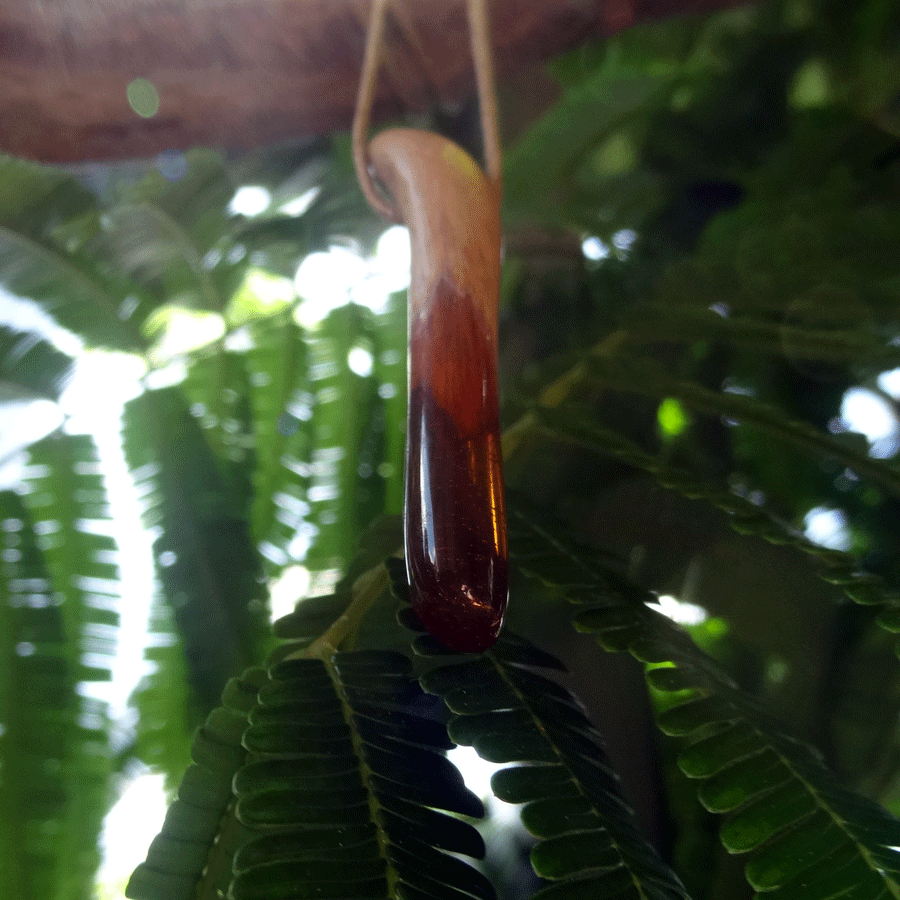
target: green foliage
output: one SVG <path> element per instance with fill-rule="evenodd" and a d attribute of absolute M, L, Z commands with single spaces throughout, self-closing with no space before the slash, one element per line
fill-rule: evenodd
<path fill-rule="evenodd" d="M 103 563 L 95 557 L 105 541 L 75 529 L 65 510 L 53 511 L 58 528 L 51 529 L 44 511 L 33 525 L 21 498 L 7 491 L 2 496 L 0 587 L 0 720 L 4 724 L 0 737 L 0 833 L 3 850 L 0 868 L 0 888 L 7 897 L 38 896 L 77 900 L 90 894 L 99 855 L 98 839 L 103 815 L 110 798 L 113 772 L 106 704 L 75 690 L 79 684 L 106 676 L 97 662 L 86 668 L 84 653 L 107 662 L 113 647 L 96 645 L 96 628 L 113 632 L 117 617 L 114 594 L 116 582 L 105 579 L 113 595 L 88 587 L 91 577 Z M 86 442 L 75 441 L 60 448 L 56 458 L 77 459 L 82 465 L 92 456 Z M 74 530 L 73 541 L 89 554 L 73 563 L 59 537 L 65 524 Z M 57 594 L 53 568 L 61 567 L 71 586 L 68 598 Z M 89 516 L 97 516 L 90 502 L 82 511 Z M 42 483 L 44 500 L 52 470 Z"/>
<path fill-rule="evenodd" d="M 490 884 L 478 871 L 443 851 L 483 856 L 484 844 L 470 823 L 449 814 L 480 817 L 482 805 L 465 787 L 458 772 L 440 752 L 452 745 L 441 722 L 406 710 L 423 695 L 405 655 L 379 651 L 328 654 L 324 659 L 292 656 L 274 664 L 267 673 L 252 670 L 230 684 L 219 707 L 194 739 L 193 759 L 161 833 L 129 884 L 127 896 L 138 899 L 220 896 L 226 889 L 233 898 L 292 896 L 383 896 L 388 889 L 398 897 L 430 895 L 436 888 L 447 896 L 472 895 L 490 900 L 494 895 Z"/>
<path fill-rule="evenodd" d="M 450 745 L 440 724 L 403 711 L 421 693 L 405 656 L 373 651 L 334 655 L 326 660 L 288 659 L 271 669 L 271 683 L 259 693 L 259 706 L 243 739 L 253 761 L 236 776 L 237 816 L 263 834 L 236 855 L 233 897 L 306 896 L 382 896 L 388 888 L 398 896 L 429 894 L 435 884 L 450 892 L 460 891 L 491 899 L 490 883 L 469 866 L 437 849 L 480 848 L 477 836 L 440 812 L 425 813 L 425 808 L 478 817 L 482 805 L 464 786 L 460 775 L 439 751 Z"/>
<path fill-rule="evenodd" d="M 85 251 L 88 240 L 99 233 L 99 213 L 95 198 L 71 177 L 19 160 L 0 158 L 0 182 L 3 186 L 0 196 L 0 276 L 7 290 L 38 301 L 59 323 L 93 343 L 129 349 L 139 344 L 139 338 L 119 314 L 131 285 L 106 269 L 105 260 Z"/>
<path fill-rule="evenodd" d="M 145 862 L 132 875 L 128 889 L 130 896 L 171 900 L 196 896 L 199 882 L 211 897 L 226 890 L 230 879 L 231 858 L 236 848 L 246 839 L 247 831 L 235 818 L 232 794 L 232 780 L 247 756 L 240 742 L 249 712 L 255 705 L 257 691 L 265 681 L 265 671 L 253 668 L 229 682 L 223 695 L 222 706 L 213 711 L 194 736 L 191 754 L 192 762 L 181 780 L 177 798 L 168 811 L 162 830 L 152 843 Z"/>
<path fill-rule="evenodd" d="M 121 596 L 118 550 L 99 455 L 91 438 L 85 435 L 55 435 L 32 447 L 26 477 L 27 490 L 24 501 L 55 595 L 54 600 L 66 622 L 66 633 L 78 639 L 83 654 L 76 671 L 81 681 L 107 681 L 115 658 Z"/>
<path fill-rule="evenodd" d="M 308 348 L 299 328 L 290 320 L 280 318 L 268 323 L 258 323 L 254 328 L 254 347 L 245 355 L 250 387 L 249 395 L 255 431 L 254 505 L 252 512 L 253 533 L 265 557 L 280 568 L 291 558 L 291 541 L 301 533 L 307 511 L 306 495 L 309 485 L 308 463 L 312 442 L 311 426 L 312 398 L 309 380 Z"/>
<path fill-rule="evenodd" d="M 610 208 L 598 212 L 594 207 L 598 192 L 613 209 L 618 205 L 632 214 L 660 197 L 662 187 L 655 178 L 634 173 L 635 144 L 644 128 L 648 112 L 662 103 L 675 72 L 652 72 L 609 54 L 602 64 L 567 90 L 560 102 L 523 136 L 509 153 L 503 170 L 510 198 L 506 205 L 511 215 L 535 215 L 552 224 L 576 224 L 585 229 L 600 229 L 615 215 Z M 587 167 L 590 171 L 590 191 L 585 191 L 577 173 Z"/>
<path fill-rule="evenodd" d="M 123 192 L 120 200 L 110 212 L 104 237 L 121 269 L 159 303 L 222 312 L 228 299 L 238 285 L 244 261 L 223 256 L 217 245 L 235 229 L 227 214 L 227 205 L 236 189 L 219 155 L 208 152 L 195 152 L 190 155 L 186 176 L 176 183 L 153 171 L 145 180 Z"/>
<path fill-rule="evenodd" d="M 213 706 L 224 685 L 223 674 L 242 670 L 258 657 L 265 640 L 264 610 L 258 553 L 247 532 L 247 491 L 234 492 L 223 478 L 216 459 L 196 417 L 187 409 L 182 392 L 167 388 L 143 394 L 129 404 L 124 414 L 123 447 L 144 505 L 145 526 L 160 533 L 153 546 L 162 587 L 173 608 L 185 648 L 191 686 L 204 706 Z"/>
<path fill-rule="evenodd" d="M 91 350 L 126 350 L 148 370 L 122 415 L 122 450 L 153 538 L 155 581 L 145 660 L 152 670 L 134 693 L 135 729 L 115 734 L 99 692 L 116 654 L 123 575 L 108 499 L 106 444 L 65 427 L 34 445 L 0 501 L 0 896 L 79 899 L 90 895 L 102 815 L 136 762 L 165 772 L 178 797 L 127 891 L 132 898 L 472 898 L 579 897 L 834 900 L 900 899 L 900 708 L 897 448 L 848 431 L 841 405 L 851 387 L 870 390 L 900 435 L 889 373 L 898 365 L 897 248 L 900 237 L 897 18 L 892 4 L 784 1 L 638 28 L 552 62 L 559 98 L 507 148 L 504 211 L 508 232 L 501 347 L 512 586 L 510 625 L 491 651 L 467 658 L 444 651 L 390 595 L 406 591 L 400 548 L 404 444 L 406 324 L 402 292 L 377 311 L 349 302 L 316 318 L 291 281 L 302 259 L 337 242 L 366 254 L 382 228 L 364 209 L 344 140 L 278 147 L 235 161 L 208 150 L 187 153 L 182 177 L 108 178 L 96 195 L 71 173 L 0 158 L 0 286 L 32 302 Z M 0 327 L 0 376 L 8 399 L 57 402 L 74 369 L 71 359 L 15 322 Z M 466 744 L 495 765 L 492 793 L 517 806 L 523 830 L 483 809 L 445 753 Z M 702 624 L 680 628 L 652 605 L 664 593 L 698 604 Z M 235 189 L 252 183 L 271 191 L 269 208 L 251 218 L 232 211 Z M 310 588 L 270 630 L 268 604 L 297 574 Z M 824 509 L 842 523 L 840 547 L 825 546 L 805 523 Z M 629 681 L 596 644 L 639 667 Z"/>
<path fill-rule="evenodd" d="M 555 883 L 533 895 L 540 898 L 614 896 L 641 898 L 687 898 L 676 876 L 661 862 L 634 825 L 628 807 L 620 796 L 616 777 L 605 758 L 599 734 L 571 693 L 533 668 L 563 666 L 528 641 L 507 631 L 493 649 L 474 661 L 459 660 L 429 671 L 422 680 L 426 689 L 441 696 L 453 715 L 449 727 L 451 737 L 460 744 L 474 745 L 482 758 L 498 763 L 519 763 L 516 767 L 502 769 L 493 776 L 492 786 L 499 799 L 524 805 L 521 812 L 523 824 L 539 840 L 530 853 L 535 873 Z M 429 636 L 417 640 L 417 652 L 446 654 Z"/>
<path fill-rule="evenodd" d="M 772 897 L 826 898 L 836 896 L 864 898 L 897 895 L 900 857 L 896 842 L 900 824 L 883 809 L 842 788 L 810 749 L 787 736 L 755 701 L 737 690 L 731 678 L 664 617 L 641 602 L 623 602 L 622 590 L 610 589 L 609 573 L 591 573 L 592 563 L 575 549 L 564 547 L 520 516 L 513 532 L 528 561 L 525 568 L 537 578 L 557 584 L 561 554 L 566 554 L 579 577 L 574 590 L 561 583 L 565 596 L 580 607 L 574 622 L 578 629 L 596 635 L 609 651 L 627 650 L 649 666 L 648 677 L 652 687 L 678 697 L 656 720 L 665 733 L 691 739 L 677 759 L 686 776 L 703 781 L 698 792 L 702 804 L 712 812 L 729 815 L 721 829 L 721 841 L 732 854 L 761 849 L 746 866 L 747 879 L 754 888 Z"/>
<path fill-rule="evenodd" d="M 6 399 L 15 398 L 42 398 L 56 401 L 62 393 L 72 374 L 72 360 L 49 344 L 38 339 L 34 335 L 6 328 L 0 328 L 0 395 Z"/>
<path fill-rule="evenodd" d="M 315 533 L 307 556 L 311 569 L 338 568 L 351 558 L 362 530 L 381 509 L 381 493 L 375 472 L 380 456 L 380 436 L 374 430 L 379 421 L 373 412 L 378 406 L 377 386 L 373 377 L 357 375 L 350 367 L 349 355 L 353 348 L 370 339 L 372 324 L 368 311 L 352 303 L 331 312 L 309 340 L 309 369 L 315 414 L 312 420 L 312 451 L 309 462 L 310 479 L 308 495 L 310 508 L 309 520 Z"/>

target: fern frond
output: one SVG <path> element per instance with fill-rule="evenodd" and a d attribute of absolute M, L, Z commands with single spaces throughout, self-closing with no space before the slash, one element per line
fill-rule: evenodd
<path fill-rule="evenodd" d="M 407 657 L 391 652 L 368 651 L 330 655 L 327 659 L 292 658 L 273 665 L 267 678 L 254 671 L 231 683 L 224 696 L 224 706 L 213 713 L 194 741 L 193 762 L 145 863 L 135 871 L 126 895 L 134 900 L 210 900 L 227 892 L 232 899 L 291 897 L 369 897 L 472 896 L 492 900 L 493 890 L 483 875 L 446 851 L 480 857 L 485 849 L 473 826 L 449 814 L 481 816 L 481 805 L 442 752 L 452 746 L 443 724 L 412 711 L 422 694 Z"/>
<path fill-rule="evenodd" d="M 884 608 L 876 621 L 885 629 L 893 632 L 900 631 L 900 597 L 879 575 L 862 570 L 857 559 L 850 553 L 824 547 L 811 541 L 797 530 L 768 512 L 765 507 L 753 503 L 726 487 L 683 469 L 676 469 L 657 459 L 617 432 L 596 423 L 590 409 L 570 403 L 557 409 L 545 408 L 533 410 L 532 415 L 539 428 L 554 437 L 611 457 L 649 473 L 661 486 L 677 491 L 690 499 L 701 499 L 729 513 L 731 527 L 740 534 L 753 534 L 773 543 L 789 545 L 815 558 L 821 564 L 818 573 L 823 580 L 840 587 L 852 602 L 867 605 L 880 605 Z"/>
<path fill-rule="evenodd" d="M 650 343 L 708 340 L 725 343 L 751 353 L 765 353 L 803 360 L 852 363 L 855 367 L 869 365 L 890 368 L 900 364 L 900 349 L 888 342 L 878 339 L 867 331 L 793 325 L 747 313 L 723 316 L 706 307 L 668 302 L 644 303 L 624 315 L 621 326 L 628 334 L 629 344 L 639 341 Z"/>
<path fill-rule="evenodd" d="M 223 236 L 229 234 L 227 207 L 235 192 L 235 184 L 221 154 L 210 149 L 194 149 L 185 154 L 185 169 L 181 177 L 174 180 L 166 177 L 156 169 L 151 169 L 145 177 L 137 183 L 125 186 L 120 192 L 119 199 L 123 205 L 153 207 L 172 223 L 176 223 L 184 241 L 189 242 L 201 256 L 217 245 Z"/>
<path fill-rule="evenodd" d="M 218 292 L 200 254 L 180 225 L 154 206 L 123 204 L 115 207 L 107 213 L 110 252 L 124 271 L 137 282 L 158 295 L 160 301 L 173 303 L 183 307 L 221 312 L 226 303 Z"/>
<path fill-rule="evenodd" d="M 352 559 L 356 543 L 365 526 L 381 509 L 384 490 L 378 468 L 382 459 L 380 402 L 375 374 L 359 375 L 350 368 L 349 355 L 355 346 L 373 346 L 375 328 L 369 311 L 350 303 L 331 312 L 325 320 L 303 335 L 289 319 L 277 317 L 253 329 L 254 348 L 248 355 L 258 466 L 254 476 L 256 496 L 253 514 L 254 532 L 264 556 L 277 568 L 303 557 L 309 569 L 341 569 Z"/>
<path fill-rule="evenodd" d="M 299 264 L 306 255 L 318 251 L 327 251 L 333 244 L 350 242 L 365 249 L 371 247 L 385 226 L 371 211 L 358 189 L 348 142 L 334 141 L 327 156 L 313 156 L 309 163 L 292 172 L 288 180 L 273 191 L 271 210 L 240 225 L 234 238 L 253 255 L 254 264 L 292 279 Z M 298 214 L 287 214 L 279 209 L 314 191 L 307 207 Z M 256 179 L 249 183 L 260 184 Z"/>
<path fill-rule="evenodd" d="M 871 900 L 876 897 L 900 897 L 900 823 L 874 803 L 843 789 L 812 750 L 788 737 L 754 700 L 742 694 L 725 673 L 670 621 L 638 600 L 637 591 L 629 598 L 608 577 L 592 578 L 595 565 L 588 556 L 514 513 L 510 543 L 524 551 L 523 568 L 541 580 L 560 586 L 569 600 L 579 605 L 600 604 L 576 612 L 575 625 L 582 631 L 596 635 L 606 649 L 629 652 L 644 663 L 666 666 L 647 673 L 653 687 L 667 691 L 690 691 L 692 696 L 659 716 L 662 729 L 694 738 L 678 759 L 687 776 L 702 780 L 699 799 L 713 812 L 732 813 L 723 826 L 721 840 L 731 852 L 757 851 L 745 866 L 749 882 L 768 898 Z M 571 574 L 560 580 L 561 560 L 568 560 Z"/>
<path fill-rule="evenodd" d="M 140 496 L 144 502 L 144 525 L 158 534 L 153 546 L 159 579 L 184 641 L 190 683 L 207 710 L 214 707 L 228 678 L 260 660 L 268 632 L 264 617 L 264 589 L 260 581 L 260 561 L 243 517 L 245 498 L 231 494 L 201 429 L 176 387 L 145 393 L 127 405 L 123 419 L 123 447 Z"/>
<path fill-rule="evenodd" d="M 728 697 L 721 686 L 710 687 L 704 678 L 690 699 L 683 700 L 658 716 L 662 731 L 692 741 L 679 755 L 679 766 L 689 777 L 699 780 L 698 797 L 711 812 L 727 814 L 720 832 L 722 843 L 732 853 L 757 851 L 746 865 L 746 875 L 751 885 L 771 899 L 829 900 L 834 897 L 862 900 L 878 897 L 900 897 L 900 822 L 877 805 L 839 786 L 813 753 L 778 733 L 739 697 Z M 647 674 L 652 685 L 663 691 L 684 691 L 692 682 L 690 667 L 676 664 L 674 669 L 656 669 Z"/>
<path fill-rule="evenodd" d="M 346 593 L 340 592 L 329 595 L 306 598 L 299 602 L 295 611 L 278 619 L 274 626 L 276 636 L 285 641 L 289 641 L 288 650 L 293 653 L 299 650 L 305 650 L 331 627 L 345 612 L 350 603 L 350 598 Z"/>
<path fill-rule="evenodd" d="M 109 681 L 118 643 L 119 609 L 121 601 L 119 557 L 101 464 L 93 441 L 88 435 L 58 435 L 44 440 L 30 449 L 30 464 L 25 472 L 26 488 L 24 499 L 32 526 L 39 536 L 39 544 L 67 625 L 67 634 L 81 653 L 80 678 L 87 681 Z"/>
<path fill-rule="evenodd" d="M 129 313 L 132 321 L 143 327 L 154 311 L 168 304 L 222 313 L 240 283 L 248 264 L 245 249 L 232 243 L 236 225 L 226 207 L 236 191 L 228 169 L 219 153 L 208 150 L 192 150 L 185 155 L 185 171 L 179 179 L 169 179 L 154 168 L 139 182 L 120 188 L 117 202 L 110 203 L 104 214 L 104 232 L 94 243 L 94 251 L 127 277 L 133 298 Z"/>
<path fill-rule="evenodd" d="M 90 895 L 99 858 L 98 839 L 109 799 L 109 780 L 112 769 L 105 704 L 77 692 L 81 678 L 95 673 L 84 670 L 79 636 L 70 633 L 72 613 L 61 604 L 26 508 L 18 496 L 0 493 L 0 745 L 0 893 L 11 900 L 45 897 L 76 900 Z"/>
<path fill-rule="evenodd" d="M 253 420 L 256 466 L 253 474 L 254 498 L 251 518 L 254 536 L 264 558 L 278 569 L 303 555 L 301 543 L 309 544 L 312 537 L 312 526 L 308 521 L 309 505 L 307 497 L 312 436 L 312 417 L 314 397 L 311 391 L 308 348 L 303 334 L 289 316 L 278 316 L 254 324 L 251 331 L 253 346 L 245 355 Z"/>
<path fill-rule="evenodd" d="M 290 897 L 379 897 L 466 896 L 491 900 L 494 891 L 485 877 L 446 851 L 480 857 L 485 847 L 475 828 L 455 816 L 481 816 L 481 802 L 465 788 L 461 776 L 443 754 L 453 746 L 442 723 L 419 712 L 425 698 L 407 657 L 391 651 L 336 652 L 374 600 L 385 594 L 388 576 L 380 563 L 357 577 L 344 579 L 333 596 L 303 600 L 275 629 L 288 642 L 276 650 L 267 677 L 254 672 L 229 685 L 222 702 L 194 741 L 193 762 L 161 834 L 129 886 L 128 896 L 141 900 L 187 897 L 210 900 L 227 892 L 232 899 Z"/>
<path fill-rule="evenodd" d="M 476 831 L 439 810 L 470 816 L 481 816 L 481 803 L 466 789 L 458 772 L 441 752 L 451 746 L 443 725 L 410 711 L 421 693 L 408 658 L 385 650 L 339 653 L 326 659 L 289 659 L 273 667 L 244 740 L 251 757 L 235 778 L 238 818 L 263 833 L 236 853 L 233 899 L 290 897 L 406 897 L 470 895 L 488 899 L 494 895 L 490 883 L 472 867 L 442 851 L 484 852 Z"/>
<path fill-rule="evenodd" d="M 674 397 L 690 408 L 703 413 L 727 417 L 752 427 L 817 460 L 833 458 L 882 486 L 900 498 L 900 472 L 807 423 L 792 419 L 781 410 L 756 398 L 725 391 L 713 391 L 694 382 L 671 377 L 654 361 L 645 359 L 639 360 L 607 359 L 594 355 L 586 363 L 590 379 L 604 386 L 627 392 L 637 392 L 661 398 Z"/>
<path fill-rule="evenodd" d="M 321 183 L 321 189 L 303 216 L 308 252 L 318 249 L 326 249 L 336 241 L 349 240 L 363 249 L 371 248 L 384 229 L 384 223 L 374 215 L 358 191 L 348 143 L 345 149 L 334 148 L 332 152 L 331 168 Z"/>
<path fill-rule="evenodd" d="M 510 149 L 505 167 L 505 177 L 511 213 L 520 217 L 537 218 L 547 224 L 595 230 L 603 219 L 597 214 L 596 203 L 579 205 L 570 201 L 578 191 L 578 172 L 587 154 L 613 133 L 626 133 L 639 111 L 664 100 L 672 83 L 669 72 L 649 72 L 620 58 L 599 68 L 582 82 L 568 88 L 560 101 L 534 124 Z M 660 199 L 659 186 L 646 178 L 622 199 L 653 207 Z M 618 201 L 615 189 L 619 179 L 610 176 L 603 188 L 604 200 Z M 570 202 L 562 205 L 560 197 L 567 197 Z M 603 214 L 613 217 L 607 206 Z"/>
<path fill-rule="evenodd" d="M 135 900 L 185 900 L 220 897 L 226 892 L 231 879 L 231 859 L 235 849 L 248 834 L 234 816 L 232 781 L 247 755 L 240 743 L 250 711 L 254 708 L 258 690 L 267 678 L 263 669 L 251 669 L 229 683 L 223 695 L 222 706 L 211 713 L 194 738 L 191 754 L 193 763 L 183 776 L 177 798 L 168 811 L 161 832 L 152 842 L 146 859 L 131 876 L 124 895 Z"/>
<path fill-rule="evenodd" d="M 96 215 L 97 199 L 72 176 L 60 170 L 3 154 L 0 157 L 0 224 L 13 225 L 23 234 L 41 234 L 50 224 L 63 232 L 62 224 Z"/>
<path fill-rule="evenodd" d="M 355 346 L 371 342 L 373 327 L 371 314 L 363 307 L 351 303 L 333 310 L 308 339 L 310 389 L 313 396 L 312 451 L 309 463 L 310 481 L 307 499 L 310 507 L 309 520 L 316 530 L 305 563 L 310 568 L 344 568 L 353 557 L 359 536 L 373 517 L 381 511 L 382 488 L 377 472 L 380 455 L 380 436 L 377 430 L 377 411 L 380 404 L 374 375 L 358 375 L 350 368 L 349 355 Z"/>
<path fill-rule="evenodd" d="M 532 669 L 548 662 L 523 641 L 508 633 L 480 660 L 436 668 L 423 677 L 424 688 L 441 696 L 455 715 L 448 726 L 452 738 L 459 743 L 473 745 L 481 756 L 493 762 L 525 764 L 499 771 L 491 781 L 496 795 L 507 802 L 524 803 L 522 822 L 539 840 L 530 857 L 537 875 L 557 883 L 534 894 L 535 898 L 616 896 L 639 898 L 684 898 L 688 896 L 675 875 L 661 862 L 631 821 L 631 813 L 619 794 L 616 776 L 608 766 L 597 731 L 569 692 Z M 427 637 L 417 642 L 419 650 L 431 643 Z"/>
<path fill-rule="evenodd" d="M 134 753 L 143 763 L 164 775 L 167 787 L 174 789 L 191 761 L 190 751 L 192 735 L 210 710 L 205 700 L 199 700 L 189 677 L 189 664 L 185 652 L 185 642 L 175 622 L 173 611 L 158 588 L 152 593 L 145 640 L 144 661 L 151 671 L 141 681 L 130 699 L 138 714 Z"/>
<path fill-rule="evenodd" d="M 406 355 L 407 351 L 407 298 L 405 290 L 389 296 L 384 313 L 379 318 L 379 326 L 374 336 L 376 340 L 374 374 L 378 383 L 378 394 L 383 403 L 383 412 L 386 425 L 383 439 L 382 460 L 377 469 L 377 475 L 382 478 L 384 489 L 384 513 L 398 516 L 403 510 L 407 393 Z"/>
<path fill-rule="evenodd" d="M 563 669 L 561 663 L 523 638 L 505 630 L 493 648 L 477 658 L 456 656 L 425 634 L 415 640 L 414 647 L 420 655 L 456 658 L 427 672 L 420 680 L 425 690 L 440 696 L 454 715 L 447 728 L 454 742 L 473 746 L 482 758 L 497 763 L 518 763 L 495 774 L 491 783 L 496 796 L 510 803 L 525 803 L 521 814 L 524 826 L 539 839 L 530 856 L 536 874 L 555 883 L 533 895 L 537 898 L 621 897 L 648 900 L 688 897 L 678 878 L 658 857 L 634 825 L 631 812 L 620 795 L 617 777 L 608 765 L 600 736 L 571 693 L 534 669 Z M 405 575 L 402 562 L 390 560 L 395 590 L 405 595 Z M 401 614 L 408 625 L 422 631 L 409 608 Z"/>
<path fill-rule="evenodd" d="M 247 519 L 252 496 L 253 441 L 249 395 L 249 378 L 243 355 L 217 347 L 207 352 L 201 352 L 194 358 L 181 387 L 192 413 L 197 420 L 215 457 L 227 493 L 231 498 L 235 514 Z"/>

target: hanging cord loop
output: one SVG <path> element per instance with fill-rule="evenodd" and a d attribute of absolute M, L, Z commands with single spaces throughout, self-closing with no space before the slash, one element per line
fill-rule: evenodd
<path fill-rule="evenodd" d="M 373 180 L 368 148 L 368 135 L 382 47 L 385 15 L 388 0 L 372 0 L 368 29 L 366 49 L 352 130 L 352 140 L 354 163 L 359 183 L 370 206 L 383 217 L 391 221 L 400 222 L 402 217 L 392 203 L 386 199 Z M 495 80 L 487 10 L 487 0 L 465 0 L 470 34 L 470 44 L 474 67 L 484 149 L 485 172 L 499 195 L 502 187 L 502 160 L 495 90 Z"/>

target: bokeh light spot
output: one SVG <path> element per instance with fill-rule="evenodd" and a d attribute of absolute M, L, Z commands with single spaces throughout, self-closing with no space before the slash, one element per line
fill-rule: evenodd
<path fill-rule="evenodd" d="M 129 83 L 126 90 L 128 102 L 135 113 L 144 118 L 151 118 L 156 115 L 159 109 L 160 101 L 158 92 L 154 84 L 146 78 L 136 78 Z"/>

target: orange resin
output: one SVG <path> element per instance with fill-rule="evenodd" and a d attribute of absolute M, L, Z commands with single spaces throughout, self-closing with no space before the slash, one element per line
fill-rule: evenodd
<path fill-rule="evenodd" d="M 490 332 L 468 297 L 455 296 L 446 284 L 440 284 L 429 315 L 410 335 L 410 392 L 408 418 L 405 519 L 405 548 L 414 606 L 422 623 L 442 643 L 461 652 L 480 652 L 494 643 L 501 625 L 508 592 L 508 570 L 497 401 L 495 350 L 490 344 Z"/>
<path fill-rule="evenodd" d="M 508 595 L 508 561 L 503 494 L 497 382 L 497 330 L 500 248 L 499 204 L 496 192 L 475 162 L 453 143 L 431 134 L 404 129 L 382 132 L 370 145 L 371 162 L 409 227 L 412 245 L 412 276 L 409 297 L 409 389 L 405 513 L 405 549 L 414 607 L 423 624 L 438 641 L 459 652 L 478 652 L 494 644 L 501 625 Z"/>

